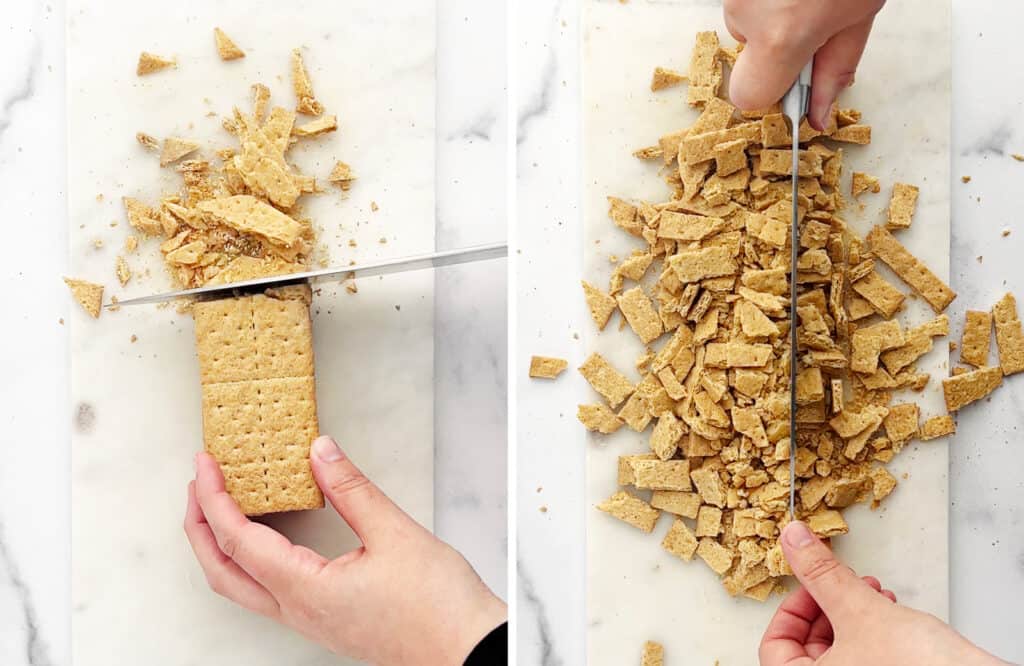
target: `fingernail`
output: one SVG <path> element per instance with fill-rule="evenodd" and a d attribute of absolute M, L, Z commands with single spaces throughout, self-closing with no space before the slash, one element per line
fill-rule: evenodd
<path fill-rule="evenodd" d="M 327 436 L 320 436 L 314 442 L 312 448 L 316 457 L 325 462 L 337 462 L 343 458 L 343 454 L 340 448 L 334 440 Z"/>
<path fill-rule="evenodd" d="M 798 521 L 794 521 L 785 527 L 783 533 L 783 537 L 790 546 L 796 548 L 802 548 L 812 543 L 816 539 L 805 523 Z"/>

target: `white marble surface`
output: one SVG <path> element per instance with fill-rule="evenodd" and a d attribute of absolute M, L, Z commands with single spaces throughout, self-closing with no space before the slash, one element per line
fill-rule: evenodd
<path fill-rule="evenodd" d="M 520 6 L 518 27 L 519 186 L 518 333 L 515 367 L 525 369 L 530 353 L 560 354 L 576 364 L 584 359 L 584 344 L 573 337 L 593 326 L 578 291 L 583 259 L 577 252 L 582 235 L 579 206 L 581 138 L 579 123 L 580 39 L 577 1 L 565 1 L 555 6 Z M 1022 167 L 1008 153 L 1024 151 L 1024 133 L 1012 124 L 1022 102 L 1018 74 L 998 73 L 988 63 L 1013 63 L 1011 28 L 1023 15 L 1002 2 L 970 3 L 954 0 L 953 29 L 953 127 L 952 282 L 961 295 L 949 309 L 957 340 L 964 308 L 986 308 L 1005 289 L 1024 290 L 1024 273 L 1015 262 L 1016 231 L 1004 239 L 999 232 L 1015 226 L 1013 200 L 999 195 L 1014 185 Z M 575 373 L 554 384 L 518 383 L 518 630 L 520 663 L 584 664 L 586 636 L 584 522 L 588 507 L 582 482 L 587 438 L 574 417 L 575 405 L 588 390 Z M 1014 378 L 981 409 L 969 410 L 959 419 L 960 432 L 950 445 L 950 616 L 955 626 L 980 644 L 1009 659 L 1022 660 L 1016 602 L 1024 591 L 1024 535 L 1020 528 L 1024 489 L 1019 474 L 1024 456 L 1016 440 L 1023 422 L 1017 409 L 1024 387 Z M 898 113 L 918 114 L 911 92 L 900 92 L 896 99 L 906 102 Z M 970 185 L 959 183 L 959 175 L 973 175 Z M 973 257 L 986 257 L 980 267 Z"/>
<path fill-rule="evenodd" d="M 70 664 L 68 441 L 73 412 L 67 393 L 66 331 L 56 321 L 71 312 L 65 289 L 57 278 L 68 264 L 65 210 L 64 20 L 62 3 L 18 2 L 7 9 L 2 53 L 9 65 L 0 76 L 0 172 L 4 180 L 5 212 L 23 222 L 10 227 L 10 245 L 35 249 L 6 260 L 2 273 L 15 295 L 0 365 L 11 380 L 3 389 L 2 442 L 8 458 L 0 474 L 0 664 Z M 434 368 L 435 530 L 463 551 L 491 586 L 504 595 L 506 568 L 505 513 L 505 282 L 502 264 L 451 269 L 436 277 Z M 469 2 L 439 3 L 437 26 L 437 115 L 436 144 L 437 246 L 443 248 L 491 240 L 503 236 L 504 74 L 503 17 Z"/>

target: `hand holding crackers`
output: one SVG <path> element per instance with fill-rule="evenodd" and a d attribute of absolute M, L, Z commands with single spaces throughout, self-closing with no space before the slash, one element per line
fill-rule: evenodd
<path fill-rule="evenodd" d="M 314 442 L 310 462 L 318 488 L 362 542 L 362 547 L 331 560 L 303 546 L 297 546 L 268 526 L 248 520 L 226 488 L 224 477 L 216 460 L 205 452 L 196 456 L 196 478 L 189 485 L 185 532 L 212 589 L 238 604 L 288 626 L 337 653 L 375 664 L 461 664 L 482 638 L 506 619 L 506 605 L 492 594 L 461 555 L 414 521 L 358 470 L 332 439 L 322 436 Z"/>

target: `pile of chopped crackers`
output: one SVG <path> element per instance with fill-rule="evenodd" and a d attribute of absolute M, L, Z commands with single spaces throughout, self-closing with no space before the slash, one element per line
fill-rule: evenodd
<path fill-rule="evenodd" d="M 721 96 L 725 63 L 733 63 L 739 51 L 722 48 L 715 32 L 699 33 L 687 76 L 659 67 L 650 88 L 658 91 L 688 80 L 688 103 L 702 110 L 694 125 L 662 136 L 657 145 L 637 150 L 635 157 L 660 162 L 671 194 L 660 204 L 609 197 L 611 221 L 644 244 L 615 267 L 607 292 L 583 281 L 584 294 L 597 327 L 603 330 L 616 309 L 647 349 L 635 364 L 641 380 L 634 381 L 595 352 L 579 369 L 603 401 L 579 406 L 578 418 L 589 430 L 609 434 L 625 426 L 642 433 L 652 424 L 649 453 L 619 456 L 618 490 L 596 508 L 649 533 L 663 511 L 675 518 L 661 546 L 686 562 L 698 555 L 720 578 L 728 593 L 764 601 L 790 573 L 777 538 L 787 521 L 790 484 L 796 484 L 796 516 L 824 539 L 849 532 L 841 511 L 860 501 L 877 506 L 898 484 L 886 466 L 912 439 L 929 440 L 956 432 L 950 413 L 922 416 L 913 399 L 893 400 L 897 390 L 922 391 L 931 379 L 915 365 L 950 328 L 945 310 L 956 294 L 902 244 L 895 234 L 912 225 L 919 191 L 907 183 L 895 183 L 886 221 L 861 238 L 841 218 L 846 202 L 840 188 L 845 144 L 870 144 L 871 130 L 856 109 L 833 108 L 828 128 L 818 133 L 805 120 L 800 126 L 798 304 L 797 442 L 791 442 L 789 420 L 789 297 L 792 151 L 790 130 L 778 106 L 742 114 Z M 1007 375 L 1024 370 L 1024 340 L 1012 295 L 1007 295 L 991 313 L 969 312 L 961 359 L 977 369 L 958 369 L 942 383 L 949 413 L 989 394 Z M 895 318 L 908 295 L 876 270 L 879 261 L 932 307 L 937 317 L 906 330 Z M 881 190 L 877 177 L 855 173 L 851 194 Z M 1001 366 L 988 367 L 988 340 L 994 319 Z M 790 479 L 790 447 L 796 446 L 796 479 Z"/>
<path fill-rule="evenodd" d="M 125 239 L 123 254 L 116 258 L 115 274 L 122 287 L 133 277 L 128 257 L 136 253 L 142 238 L 158 239 L 160 251 L 174 283 L 181 288 L 230 283 L 253 278 L 297 272 L 307 269 L 314 251 L 314 231 L 310 220 L 300 216 L 297 202 L 302 194 L 321 192 L 315 178 L 300 173 L 287 159 L 288 149 L 298 141 L 337 130 L 337 117 L 324 114 L 323 105 L 317 100 L 299 48 L 291 53 L 291 75 L 295 99 L 295 110 L 270 105 L 270 88 L 260 83 L 252 85 L 252 110 L 247 114 L 236 108 L 221 124 L 238 142 L 216 150 L 208 159 L 196 156 L 200 142 L 170 135 L 161 141 L 141 131 L 135 137 L 144 148 L 159 154 L 160 167 L 174 168 L 182 176 L 183 188 L 151 204 L 132 197 L 122 198 L 127 218 L 134 232 Z M 92 317 L 99 317 L 103 286 L 88 281 L 65 279 L 75 297 Z M 136 66 L 140 77 L 178 66 L 175 60 L 143 52 Z M 214 29 L 215 44 L 220 58 L 226 61 L 245 57 L 245 53 L 219 28 Z M 326 179 L 347 191 L 355 178 L 350 166 L 339 161 Z M 297 114 L 314 118 L 297 124 Z"/>

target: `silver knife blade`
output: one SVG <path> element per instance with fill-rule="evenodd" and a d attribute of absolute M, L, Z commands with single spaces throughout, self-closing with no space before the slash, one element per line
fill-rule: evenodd
<path fill-rule="evenodd" d="M 797 410 L 796 391 L 796 380 L 798 372 L 797 297 L 797 268 L 799 241 L 799 218 L 798 203 L 799 181 L 799 127 L 808 110 L 813 67 L 813 58 L 801 72 L 797 80 L 783 98 L 783 112 L 791 122 L 792 134 L 792 154 L 791 245 L 790 288 L 790 436 L 790 459 L 789 502 L 790 518 L 795 520 L 795 494 L 797 431 L 796 414 Z"/>
<path fill-rule="evenodd" d="M 212 285 L 125 300 L 105 305 L 105 307 L 134 305 L 154 303 L 188 297 L 231 292 L 235 290 L 288 284 L 338 276 L 365 277 L 454 265 L 503 257 L 507 256 L 507 244 L 503 242 L 457 249 L 345 267 L 336 267 L 290 274 L 270 276 L 226 284 Z"/>

